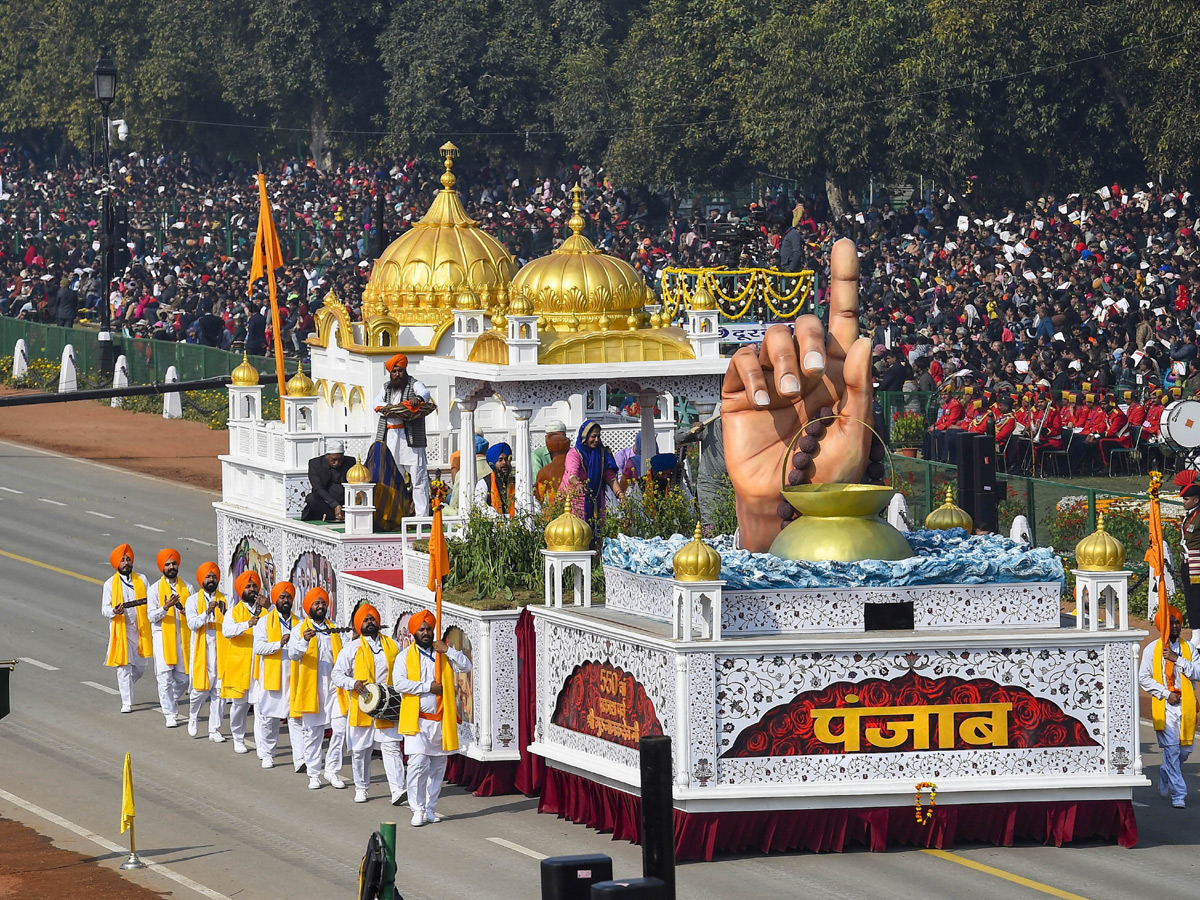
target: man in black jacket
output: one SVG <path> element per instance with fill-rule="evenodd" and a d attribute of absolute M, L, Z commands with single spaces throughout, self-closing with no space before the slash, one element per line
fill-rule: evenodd
<path fill-rule="evenodd" d="M 56 297 L 55 316 L 56 324 L 61 327 L 72 327 L 78 313 L 79 303 L 78 293 L 70 287 L 70 283 L 67 278 L 63 278 Z"/>
<path fill-rule="evenodd" d="M 301 517 L 304 521 L 344 522 L 343 504 L 347 474 L 356 462 L 344 455 L 344 446 L 341 441 L 329 440 L 325 454 L 312 458 L 307 466 L 311 489 L 306 498 Z"/>

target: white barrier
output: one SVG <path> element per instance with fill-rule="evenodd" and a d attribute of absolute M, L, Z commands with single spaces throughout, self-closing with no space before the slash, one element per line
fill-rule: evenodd
<path fill-rule="evenodd" d="M 112 387 L 114 390 L 128 387 L 129 383 L 127 357 L 124 354 L 118 357 L 114 367 L 114 373 Z M 110 404 L 112 408 L 121 408 L 123 405 L 123 398 L 117 397 L 113 397 Z"/>
<path fill-rule="evenodd" d="M 179 392 L 164 393 L 163 406 L 163 419 L 177 419 L 182 418 L 182 410 L 181 397 Z M 172 366 L 166 371 L 165 382 L 169 384 L 179 383 L 179 378 L 176 368 Z"/>
<path fill-rule="evenodd" d="M 74 350 L 72 345 L 68 344 L 64 346 L 61 361 L 58 389 L 59 393 L 73 392 L 78 390 L 78 381 Z"/>
<path fill-rule="evenodd" d="M 27 373 L 29 366 L 26 345 L 24 339 L 18 339 L 14 347 L 12 373 L 14 379 L 23 377 Z"/>

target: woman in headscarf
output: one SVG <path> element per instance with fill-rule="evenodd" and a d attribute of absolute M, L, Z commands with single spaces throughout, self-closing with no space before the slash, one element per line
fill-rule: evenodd
<path fill-rule="evenodd" d="M 611 487 L 619 500 L 623 495 L 618 476 L 618 469 L 611 451 L 600 442 L 600 425 L 589 418 L 580 426 L 574 446 L 567 453 L 560 490 L 566 491 L 571 500 L 573 513 L 588 522 L 594 529 L 604 510 L 606 485 Z"/>

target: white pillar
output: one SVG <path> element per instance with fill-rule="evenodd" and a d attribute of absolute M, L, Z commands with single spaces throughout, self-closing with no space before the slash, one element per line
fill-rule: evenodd
<path fill-rule="evenodd" d="M 475 477 L 476 473 L 474 445 L 475 433 L 475 419 L 476 401 L 458 401 L 460 415 L 460 425 L 458 445 L 460 456 L 460 468 L 456 488 L 459 492 L 458 511 L 461 516 L 468 517 L 474 503 Z"/>
<path fill-rule="evenodd" d="M 650 457 L 658 453 L 657 448 L 653 407 L 658 395 L 652 391 L 640 391 L 637 396 L 638 402 L 640 406 L 641 442 L 642 447 L 640 455 L 640 475 L 647 475 L 650 471 Z"/>
<path fill-rule="evenodd" d="M 479 623 L 479 645 L 475 648 L 474 663 L 477 672 L 475 684 L 485 688 L 476 692 L 475 696 L 479 709 L 479 726 L 476 736 L 476 742 L 481 750 L 488 751 L 492 749 L 492 688 L 493 678 L 491 660 L 491 620 L 483 616 Z"/>
<path fill-rule="evenodd" d="M 179 392 L 169 392 L 164 394 L 163 407 L 163 419 L 182 419 L 182 406 Z M 172 366 L 166 371 L 165 384 L 176 384 L 180 381 L 176 368 Z"/>
<path fill-rule="evenodd" d="M 511 408 L 516 422 L 516 429 L 514 439 L 514 457 L 512 461 L 516 473 L 515 496 L 517 508 L 528 511 L 532 506 L 534 476 L 531 470 L 530 422 L 532 408 Z"/>
<path fill-rule="evenodd" d="M 14 347 L 12 372 L 14 379 L 24 376 L 28 370 L 28 357 L 26 345 L 24 339 L 18 339 Z"/>
<path fill-rule="evenodd" d="M 114 390 L 129 387 L 128 366 L 126 355 L 122 355 L 118 357 L 114 366 L 114 373 L 112 386 Z M 123 398 L 117 397 L 113 397 L 110 404 L 112 408 L 120 408 L 123 404 Z"/>
<path fill-rule="evenodd" d="M 676 735 L 673 747 L 676 773 L 675 786 L 685 790 L 690 784 L 690 746 L 688 702 L 687 656 L 680 653 L 675 658 L 676 728 Z"/>
<path fill-rule="evenodd" d="M 68 344 L 64 346 L 61 359 L 58 389 L 59 393 L 73 392 L 78 390 L 77 374 L 74 350 L 72 345 Z"/>

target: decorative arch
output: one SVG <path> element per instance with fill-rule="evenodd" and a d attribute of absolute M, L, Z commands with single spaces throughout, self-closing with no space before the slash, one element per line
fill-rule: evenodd
<path fill-rule="evenodd" d="M 361 407 L 365 407 L 365 397 L 361 386 L 355 385 L 349 390 L 348 404 L 349 408 L 353 410 L 357 400 L 357 405 Z"/>
<path fill-rule="evenodd" d="M 550 365 L 689 360 L 695 359 L 694 349 L 688 341 L 660 332 L 591 332 L 580 334 L 570 334 L 556 341 L 540 355 L 539 363 Z"/>
<path fill-rule="evenodd" d="M 317 313 L 315 318 L 316 330 L 316 345 L 326 348 L 330 348 L 330 339 L 335 333 L 337 346 L 345 348 L 351 346 L 354 341 L 354 335 L 352 323 L 349 313 L 340 303 L 326 303 Z"/>

